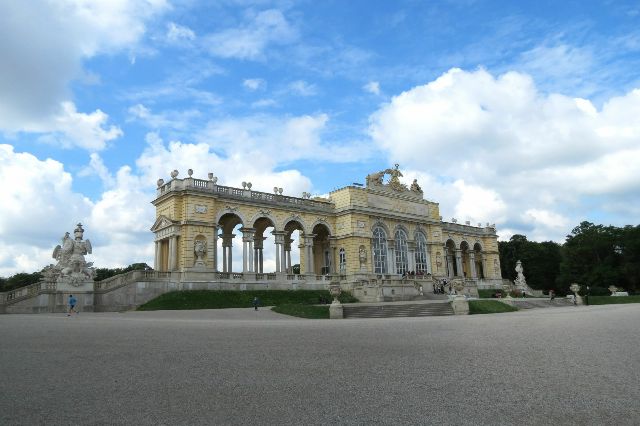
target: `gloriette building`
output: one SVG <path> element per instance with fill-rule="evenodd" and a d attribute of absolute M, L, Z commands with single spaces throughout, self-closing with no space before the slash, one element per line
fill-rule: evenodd
<path fill-rule="evenodd" d="M 334 283 L 364 299 L 373 296 L 395 299 L 409 298 L 423 285 L 427 291 L 431 282 L 457 278 L 464 281 L 465 293 L 476 294 L 478 288 L 499 288 L 502 283 L 495 226 L 442 221 L 438 203 L 426 199 L 416 180 L 408 187 L 400 182 L 401 172 L 397 166 L 368 175 L 364 186 L 354 184 L 331 192 L 327 198 L 313 197 L 304 192 L 300 197 L 284 195 L 281 188 L 274 188 L 273 193 L 253 191 L 251 183 L 243 183 L 242 188 L 221 186 L 210 172 L 207 180 L 194 178 L 192 169 L 186 178 L 180 179 L 177 171 L 172 172 L 170 181 L 158 180 L 157 198 L 152 202 L 156 209 L 156 221 L 151 229 L 155 236 L 155 270 L 176 275 L 182 283 L 217 283 L 215 288 L 322 288 Z M 265 272 L 265 240 L 269 232 L 274 235 L 275 271 Z M 233 270 L 233 245 L 242 245 L 242 267 Z M 292 265 L 291 248 L 299 246 L 300 271 Z"/>

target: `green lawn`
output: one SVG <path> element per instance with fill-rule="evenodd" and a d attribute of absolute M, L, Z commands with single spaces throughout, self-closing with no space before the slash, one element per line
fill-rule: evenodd
<path fill-rule="evenodd" d="M 321 306 L 315 305 L 289 304 L 285 304 L 272 307 L 272 311 L 279 313 L 303 318 L 316 319 L 329 319 L 329 306 L 325 305 Z"/>
<path fill-rule="evenodd" d="M 519 309 L 496 300 L 469 300 L 469 314 L 491 314 L 496 313 L 511 312 L 516 311 Z"/>
<path fill-rule="evenodd" d="M 192 290 L 190 291 L 177 291 L 166 293 L 138 307 L 140 311 L 159 310 L 180 310 L 203 309 L 244 308 L 252 307 L 252 302 L 255 296 L 260 300 L 260 306 L 272 306 L 291 305 L 308 306 L 320 303 L 321 297 L 330 302 L 332 299 L 328 291 L 290 290 L 237 291 L 228 291 Z M 353 303 L 358 301 L 351 294 L 343 292 L 340 297 L 341 303 Z"/>
<path fill-rule="evenodd" d="M 636 303 L 640 303 L 640 298 L 639 294 L 634 296 L 589 296 L 589 305 L 619 304 Z"/>

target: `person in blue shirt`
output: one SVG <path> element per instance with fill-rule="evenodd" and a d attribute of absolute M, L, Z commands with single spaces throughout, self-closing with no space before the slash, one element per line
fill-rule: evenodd
<path fill-rule="evenodd" d="M 258 298 L 256 297 L 255 296 L 252 303 L 253 305 L 255 310 L 256 310 L 257 312 L 258 308 L 260 302 Z"/>
<path fill-rule="evenodd" d="M 71 313 L 75 313 L 78 314 L 78 313 L 75 309 L 76 303 L 77 305 L 77 300 L 74 296 L 70 294 L 69 297 L 68 302 L 69 308 L 68 315 L 66 316 L 71 316 Z"/>

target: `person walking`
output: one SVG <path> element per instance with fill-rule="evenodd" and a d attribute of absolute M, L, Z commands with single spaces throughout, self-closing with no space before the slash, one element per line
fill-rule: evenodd
<path fill-rule="evenodd" d="M 555 298 L 555 292 L 554 290 L 550 290 L 549 293 L 550 297 L 550 301 L 553 301 Z"/>
<path fill-rule="evenodd" d="M 258 311 L 258 307 L 260 302 L 258 298 L 259 297 L 254 297 L 254 298 L 252 303 L 254 307 L 254 310 Z"/>
<path fill-rule="evenodd" d="M 77 310 L 75 310 L 75 307 L 77 303 L 77 300 L 74 296 L 70 294 L 68 300 L 68 305 L 69 307 L 67 316 L 71 316 L 72 313 L 78 314 Z"/>

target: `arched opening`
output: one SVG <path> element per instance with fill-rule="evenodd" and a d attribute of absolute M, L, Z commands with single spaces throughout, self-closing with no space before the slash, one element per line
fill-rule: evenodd
<path fill-rule="evenodd" d="M 374 273 L 379 274 L 383 274 L 387 273 L 387 236 L 385 230 L 380 226 L 376 226 L 373 230 L 372 246 L 373 258 Z"/>
<path fill-rule="evenodd" d="M 275 242 L 273 232 L 275 229 L 275 225 L 272 220 L 266 217 L 261 217 L 254 222 L 253 227 L 255 229 L 253 250 L 254 248 L 254 271 L 257 273 L 268 273 L 276 271 L 275 252 Z"/>
<path fill-rule="evenodd" d="M 218 220 L 219 229 L 218 248 L 218 252 L 222 262 L 219 262 L 219 268 L 224 272 L 230 273 L 234 271 L 238 271 L 242 270 L 243 264 L 243 257 L 242 244 L 238 244 L 234 246 L 233 241 L 236 236 L 242 234 L 240 231 L 243 225 L 241 218 L 237 215 L 233 213 L 226 213 Z"/>
<path fill-rule="evenodd" d="M 408 259 L 408 251 L 407 236 L 406 232 L 402 229 L 397 229 L 395 233 L 395 255 L 396 273 L 404 275 L 409 272 Z"/>
<path fill-rule="evenodd" d="M 421 275 L 425 275 L 431 273 L 430 260 L 428 255 L 427 246 L 427 242 L 426 238 L 422 232 L 417 232 L 415 236 L 416 249 L 415 254 L 416 274 Z"/>
<path fill-rule="evenodd" d="M 287 223 L 284 228 L 283 245 L 283 259 L 280 260 L 282 266 L 281 271 L 291 274 L 295 273 L 293 266 L 298 264 L 298 273 L 307 273 L 306 269 L 302 265 L 302 251 L 306 249 L 302 237 L 304 233 L 304 228 L 300 222 L 293 220 Z"/>
<path fill-rule="evenodd" d="M 477 242 L 474 246 L 474 258 L 476 273 L 477 277 L 481 279 L 485 279 L 483 256 L 482 250 L 482 246 Z"/>
<path fill-rule="evenodd" d="M 469 252 L 469 244 L 465 241 L 463 241 L 460 246 L 461 256 L 462 276 L 466 278 L 471 278 L 471 268 Z"/>
<path fill-rule="evenodd" d="M 313 270 L 319 274 L 325 275 L 330 273 L 332 265 L 329 240 L 330 234 L 328 227 L 323 224 L 318 224 L 313 228 L 312 233 L 314 234 L 312 251 L 313 253 Z"/>
<path fill-rule="evenodd" d="M 453 240 L 449 239 L 445 245 L 445 258 L 447 274 L 448 277 L 453 277 L 458 275 L 458 270 L 457 263 L 455 257 L 456 248 L 455 244 Z"/>

